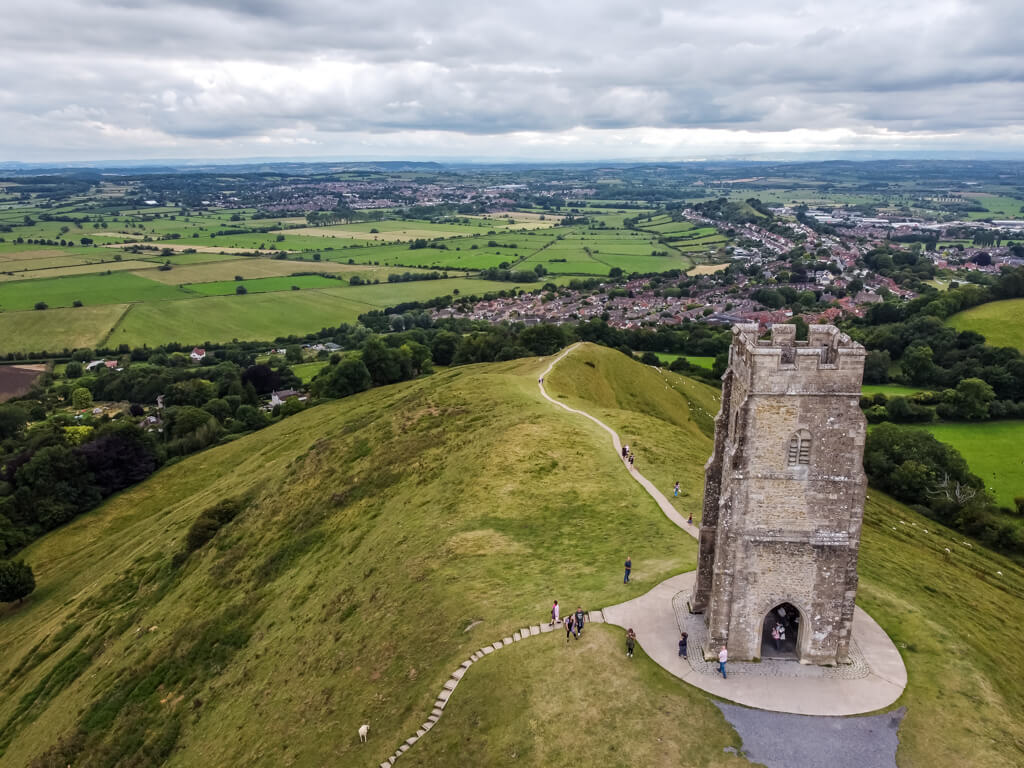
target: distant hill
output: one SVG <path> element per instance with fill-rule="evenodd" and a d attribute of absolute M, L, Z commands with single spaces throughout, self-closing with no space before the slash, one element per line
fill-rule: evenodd
<path fill-rule="evenodd" d="M 310 409 L 266 430 L 183 460 L 36 543 L 23 553 L 36 571 L 37 590 L 23 605 L 0 608 L 0 765 L 377 765 L 426 718 L 439 687 L 461 660 L 483 645 L 545 618 L 552 599 L 590 610 L 621 601 L 695 565 L 695 543 L 671 524 L 625 471 L 601 429 L 540 399 L 536 381 L 549 359 L 460 367 Z M 910 674 L 900 764 L 1018 765 L 1024 737 L 1024 695 L 1016 675 L 1006 673 L 1024 616 L 1022 569 L 975 546 L 953 545 L 954 535 L 872 491 L 862 553 L 860 601 L 902 648 Z M 552 765 L 576 757 L 594 765 L 744 765 L 745 760 L 722 750 L 740 742 L 707 697 L 669 676 L 642 655 L 624 665 L 618 629 L 595 625 L 578 645 L 567 646 L 556 633 L 503 652 L 470 671 L 438 726 L 402 758 L 402 765 Z M 638 467 L 666 490 L 681 481 L 680 510 L 699 514 L 702 476 L 717 394 L 712 388 L 641 364 L 614 350 L 583 344 L 545 379 L 550 393 L 611 423 L 636 450 Z M 186 537 L 197 518 L 227 500 L 238 516 L 190 535 L 199 548 L 183 558 Z M 619 567 L 632 554 L 635 585 L 623 587 Z M 369 743 L 361 747 L 355 732 L 370 723 Z"/>

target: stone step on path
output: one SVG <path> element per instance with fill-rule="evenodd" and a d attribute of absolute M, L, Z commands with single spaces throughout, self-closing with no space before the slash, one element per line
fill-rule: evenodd
<path fill-rule="evenodd" d="M 398 758 L 427 734 L 440 720 L 457 687 L 474 664 L 506 647 L 529 638 L 552 632 L 553 626 L 546 623 L 520 629 L 509 636 L 483 647 L 463 662 L 453 671 L 437 696 L 430 714 L 416 732 L 402 743 L 393 755 L 380 764 L 381 768 L 390 768 Z M 587 621 L 595 623 L 606 623 L 601 610 L 592 610 L 587 613 Z"/>

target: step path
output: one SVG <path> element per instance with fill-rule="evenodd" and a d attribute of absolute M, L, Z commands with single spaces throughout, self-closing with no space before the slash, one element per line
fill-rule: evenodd
<path fill-rule="evenodd" d="M 733 672 L 727 681 L 706 670 L 699 671 L 678 656 L 676 645 L 680 628 L 672 598 L 691 588 L 695 573 L 691 571 L 668 579 L 640 597 L 602 610 L 588 612 L 587 620 L 593 623 L 610 623 L 637 631 L 637 641 L 652 660 L 683 681 L 722 698 L 759 709 L 809 715 L 848 715 L 874 711 L 890 705 L 900 696 L 907 682 L 906 670 L 898 651 L 883 630 L 861 608 L 856 608 L 853 638 L 870 670 L 870 674 L 852 680 L 778 675 L 746 675 Z M 380 767 L 387 768 L 436 725 L 460 682 L 473 664 L 504 648 L 528 638 L 551 632 L 554 628 L 547 623 L 526 627 L 475 652 L 454 671 L 439 692 L 430 716 Z M 681 529 L 696 539 L 699 529 L 687 521 L 655 486 L 640 473 L 623 462 L 633 479 L 642 485 L 666 516 Z M 559 407 L 589 419 L 609 433 L 617 456 L 621 457 L 621 441 L 614 430 L 585 411 L 572 408 L 549 396 L 543 387 L 543 380 L 557 364 L 579 345 L 574 343 L 555 358 L 541 376 L 538 384 L 542 397 Z M 730 670 L 737 670 L 740 664 L 730 661 Z"/>

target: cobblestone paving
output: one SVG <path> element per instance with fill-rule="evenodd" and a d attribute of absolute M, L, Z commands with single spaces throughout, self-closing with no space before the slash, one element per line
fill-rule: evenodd
<path fill-rule="evenodd" d="M 867 677 L 871 671 L 855 641 L 850 641 L 850 663 L 832 667 L 801 664 L 795 660 L 765 659 L 759 662 L 729 662 L 727 671 L 730 677 L 735 676 L 790 678 L 855 679 Z M 703 675 L 718 675 L 718 663 L 704 660 L 701 650 L 708 642 L 708 632 L 702 616 L 689 613 L 687 605 L 688 593 L 681 592 L 673 597 L 672 603 L 679 629 L 688 633 L 688 662 L 693 670 Z"/>

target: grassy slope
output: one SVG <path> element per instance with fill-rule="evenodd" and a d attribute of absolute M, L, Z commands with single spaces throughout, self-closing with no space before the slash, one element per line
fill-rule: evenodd
<path fill-rule="evenodd" d="M 635 456 L 635 467 L 669 496 L 678 510 L 684 514 L 693 514 L 695 521 L 699 521 L 703 486 L 703 465 L 710 451 L 710 436 L 713 432 L 713 418 L 719 407 L 719 394 L 710 387 L 670 372 L 638 364 L 630 364 L 629 359 L 620 353 L 587 344 L 564 360 L 545 380 L 551 394 L 560 398 L 570 406 L 586 410 L 616 430 L 624 443 L 629 445 Z M 680 498 L 671 497 L 673 485 L 678 480 L 681 486 Z"/>
<path fill-rule="evenodd" d="M 983 304 L 953 315 L 945 322 L 960 331 L 969 330 L 984 334 L 989 345 L 1014 347 L 1024 352 L 1024 334 L 1020 331 L 1024 324 L 1024 299 L 1010 299 Z"/>
<path fill-rule="evenodd" d="M 0 632 L 0 680 L 17 670 L 0 697 L 0 730 L 14 737 L 2 763 L 21 766 L 79 726 L 86 730 L 89 756 L 128 749 L 134 734 L 154 754 L 181 728 L 171 764 L 375 764 L 422 721 L 447 674 L 474 649 L 545 615 L 552 597 L 594 608 L 623 598 L 619 566 L 626 548 L 634 555 L 637 593 L 694 564 L 694 544 L 674 530 L 606 448 L 606 437 L 596 427 L 539 399 L 535 382 L 543 362 L 529 361 L 449 370 L 428 379 L 374 391 L 299 414 L 277 426 L 179 463 L 31 547 L 24 554 L 37 570 L 39 588 L 28 604 L 5 615 Z M 177 573 L 167 563 L 191 521 L 214 500 L 247 494 L 254 499 L 248 509 Z M 719 751 L 736 737 L 698 694 L 683 688 L 678 715 L 697 710 L 714 724 L 702 736 Z M 355 730 L 365 720 L 373 723 L 374 750 L 357 751 Z M 21 701 L 30 705 L 13 727 L 9 724 Z M 130 700 L 122 709 L 109 705 L 126 691 Z M 615 683 L 626 690 L 639 683 L 627 676 Z M 492 725 L 503 723 L 503 713 L 491 709 Z M 577 733 L 580 746 L 595 737 Z M 159 627 L 136 637 L 137 627 Z"/>
<path fill-rule="evenodd" d="M 530 360 L 453 369 L 425 380 L 378 390 L 305 412 L 270 429 L 184 461 L 34 545 L 25 553 L 40 577 L 36 595 L 0 622 L 0 680 L 38 646 L 35 657 L 0 693 L 0 733 L 23 696 L 91 633 L 107 645 L 62 688 L 54 681 L 71 666 L 66 661 L 37 700 L 46 712 L 21 724 L 1 764 L 23 765 L 84 716 L 87 724 L 103 723 L 92 704 L 130 687 L 124 676 L 177 647 L 176 655 L 198 682 L 138 688 L 136 707 L 113 722 L 108 740 L 125 740 L 143 711 L 157 713 L 142 733 L 152 742 L 174 722 L 183 730 L 170 764 L 375 765 L 421 722 L 446 675 L 473 649 L 544 615 L 553 596 L 568 605 L 601 606 L 623 598 L 618 568 L 624 546 L 633 550 L 638 592 L 693 564 L 694 543 L 666 522 L 608 451 L 606 435 L 588 422 L 538 400 L 535 381 L 544 363 Z M 1018 766 L 1024 743 L 1024 696 L 1013 666 L 1024 616 L 1024 572 L 872 491 L 864 526 L 859 601 L 900 645 L 910 673 L 898 764 Z M 421 765 L 447 764 L 456 752 L 478 765 L 559 765 L 578 752 L 592 765 L 736 765 L 721 749 L 737 739 L 702 694 L 669 678 L 641 655 L 626 665 L 615 629 L 597 627 L 569 652 L 554 634 L 504 652 L 472 669 L 438 727 L 402 759 Z M 679 377 L 666 379 L 615 351 L 585 345 L 546 379 L 551 391 L 596 412 L 637 444 L 642 469 L 656 479 L 679 472 L 692 489 L 709 448 L 707 411 L 716 407 L 712 390 Z M 174 577 L 165 565 L 191 520 L 214 499 L 251 492 L 257 501 Z M 358 748 L 354 730 L 371 721 L 371 748 Z M 226 658 L 195 652 L 197 637 Z M 220 613 L 222 621 L 201 637 L 199 626 Z M 53 636 L 70 620 L 63 645 Z M 160 627 L 135 639 L 136 627 Z M 695 407 L 677 394 L 689 390 Z M 126 571 L 135 575 L 110 587 Z"/>

